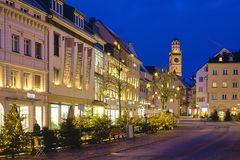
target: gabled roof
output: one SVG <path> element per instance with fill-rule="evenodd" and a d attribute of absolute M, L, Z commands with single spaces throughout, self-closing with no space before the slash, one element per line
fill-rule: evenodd
<path fill-rule="evenodd" d="M 220 51 L 220 52 L 210 59 L 209 59 L 208 63 L 236 63 L 240 62 L 240 51 L 236 52 L 233 53 L 228 50 L 224 48 Z"/>

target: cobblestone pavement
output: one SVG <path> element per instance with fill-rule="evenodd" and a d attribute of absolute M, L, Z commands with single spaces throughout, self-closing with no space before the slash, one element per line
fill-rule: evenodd
<path fill-rule="evenodd" d="M 41 157 L 30 157 L 27 159 L 46 160 L 96 160 L 121 160 L 149 160 L 147 159 L 166 160 L 181 159 L 188 160 L 207 159 L 211 160 L 220 159 L 240 159 L 240 122 L 203 122 L 195 120 L 182 120 L 180 126 L 174 130 L 161 132 L 157 134 L 147 135 L 129 140 L 106 144 L 89 145 L 83 146 L 83 148 L 79 150 L 74 150 L 56 153 L 50 153 Z"/>

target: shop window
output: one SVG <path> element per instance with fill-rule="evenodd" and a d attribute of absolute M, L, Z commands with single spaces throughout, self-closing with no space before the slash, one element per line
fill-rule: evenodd
<path fill-rule="evenodd" d="M 19 112 L 20 116 L 23 120 L 22 121 L 22 126 L 24 130 L 29 131 L 29 107 L 27 106 L 20 106 L 19 108 Z"/>
<path fill-rule="evenodd" d="M 61 119 L 63 120 L 67 119 L 70 106 L 68 105 L 61 105 Z"/>
<path fill-rule="evenodd" d="M 43 123 L 42 109 L 42 107 L 40 106 L 36 106 L 35 109 L 35 119 L 38 125 L 42 128 L 43 125 L 42 121 Z"/>
<path fill-rule="evenodd" d="M 51 129 L 58 129 L 59 127 L 59 105 L 51 104 Z"/>

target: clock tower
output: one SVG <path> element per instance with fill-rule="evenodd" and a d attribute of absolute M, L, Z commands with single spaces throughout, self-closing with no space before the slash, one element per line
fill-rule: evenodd
<path fill-rule="evenodd" d="M 172 42 L 171 46 L 171 50 L 169 54 L 169 71 L 170 73 L 174 73 L 179 76 L 182 76 L 182 52 L 180 46 L 180 41 L 179 39 L 175 37 Z"/>

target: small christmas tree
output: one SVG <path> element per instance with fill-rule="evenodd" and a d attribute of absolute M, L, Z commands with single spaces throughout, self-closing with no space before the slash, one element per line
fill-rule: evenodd
<path fill-rule="evenodd" d="M 226 113 L 225 119 L 223 120 L 228 121 L 232 121 L 231 111 L 228 109 Z"/>
<path fill-rule="evenodd" d="M 13 105 L 10 111 L 4 118 L 4 126 L 2 130 L 2 133 L 0 141 L 0 146 L 2 146 L 2 149 L 1 147 L 0 151 L 7 154 L 11 154 L 12 158 L 14 158 L 15 154 L 20 153 L 26 150 L 27 146 L 27 137 L 23 130 L 21 120 L 22 122 L 22 118 L 21 118 L 16 105 Z"/>

